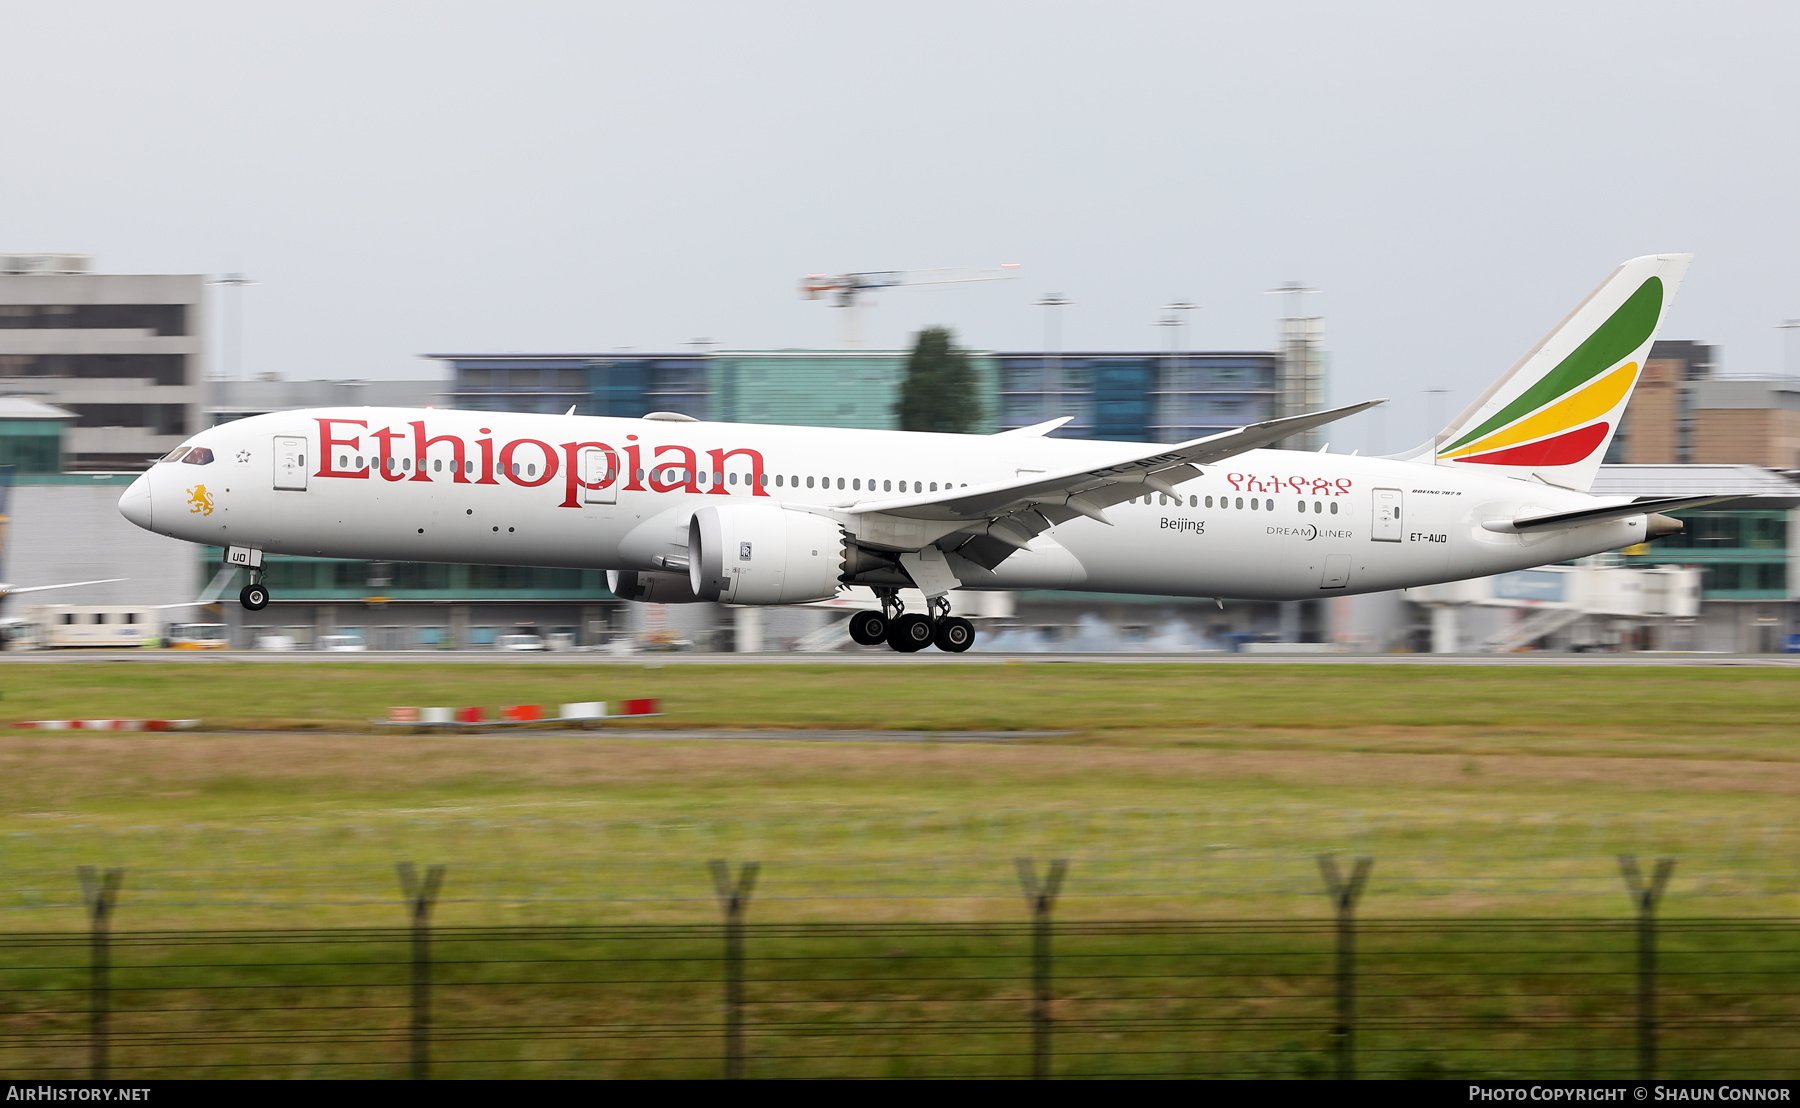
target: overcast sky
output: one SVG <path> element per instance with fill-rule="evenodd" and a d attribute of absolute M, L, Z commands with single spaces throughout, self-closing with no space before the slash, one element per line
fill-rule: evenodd
<path fill-rule="evenodd" d="M 1452 390 L 1436 407 L 1446 417 L 1469 401 L 1625 257 L 1680 250 L 1698 254 L 1663 335 L 1718 343 L 1725 373 L 1780 372 L 1784 318 L 1799 316 L 1800 4 L 1053 4 L 639 4 L 561 3 L 51 4 L 0 2 L 0 250 L 92 252 L 105 272 L 247 272 L 245 370 L 295 377 L 417 376 L 419 352 L 677 350 L 699 336 L 733 348 L 837 346 L 838 312 L 795 293 L 804 273 L 1022 263 L 1023 280 L 890 290 L 864 316 L 866 346 L 900 346 L 919 325 L 947 323 L 973 348 L 1034 349 L 1044 342 L 1043 293 L 1065 293 L 1065 349 L 1160 349 L 1162 304 L 1194 301 L 1189 349 L 1270 348 L 1281 301 L 1263 290 L 1294 278 L 1320 289 L 1309 308 L 1325 317 L 1334 401 L 1393 396 L 1387 415 L 1344 425 L 1333 448 L 1402 448 L 1428 433 L 1428 387 Z"/>

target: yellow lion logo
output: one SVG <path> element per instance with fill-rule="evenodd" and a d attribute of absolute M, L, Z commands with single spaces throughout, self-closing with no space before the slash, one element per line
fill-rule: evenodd
<path fill-rule="evenodd" d="M 190 512 L 209 516 L 213 510 L 215 505 L 214 499 L 202 483 L 188 490 L 189 498 Z"/>

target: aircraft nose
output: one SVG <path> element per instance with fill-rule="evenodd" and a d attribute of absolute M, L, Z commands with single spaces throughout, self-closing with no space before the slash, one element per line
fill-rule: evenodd
<path fill-rule="evenodd" d="M 119 511 L 128 520 L 142 529 L 152 530 L 152 505 L 149 473 L 138 477 L 125 491 L 118 502 Z"/>

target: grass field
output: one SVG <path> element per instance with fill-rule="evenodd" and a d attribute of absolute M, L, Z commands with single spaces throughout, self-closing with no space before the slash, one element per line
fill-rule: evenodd
<path fill-rule="evenodd" d="M 0 927 L 35 928 L 74 922 L 73 866 L 118 864 L 130 870 L 122 925 L 387 924 L 394 914 L 393 861 L 449 863 L 445 923 L 707 919 L 713 912 L 706 857 L 758 858 L 766 864 L 759 909 L 786 918 L 1012 918 L 1018 911 L 1010 859 L 1068 855 L 1074 862 L 1066 910 L 1090 917 L 1323 913 L 1312 855 L 1329 850 L 1377 857 L 1370 911 L 1613 915 L 1623 907 L 1613 855 L 1621 850 L 1681 859 L 1670 912 L 1800 915 L 1800 838 L 1789 824 L 1800 782 L 1800 750 L 1791 737 L 1798 679 L 1789 670 L 1146 666 L 1041 663 L 987 667 L 500 667 L 345 664 L 27 665 L 0 672 L 8 717 L 196 716 L 217 733 L 158 736 L 15 732 L 0 745 L 0 841 L 10 876 Z M 660 696 L 665 728 L 1069 731 L 1065 737 L 996 743 L 834 743 L 377 735 L 366 724 L 390 705 L 542 702 Z"/>
<path fill-rule="evenodd" d="M 1023 1073 L 1028 970 L 1014 857 L 1070 859 L 1058 920 L 1058 1072 L 1314 1075 L 1330 1072 L 1330 934 L 1315 854 L 1370 854 L 1377 863 L 1359 915 L 1430 921 L 1371 928 L 1363 944 L 1368 1075 L 1630 1073 L 1633 951 L 1617 852 L 1679 859 L 1663 914 L 1690 920 L 1668 937 L 1666 1074 L 1784 1073 L 1798 954 L 1787 923 L 1744 922 L 1741 934 L 1702 917 L 1800 917 L 1800 749 L 1791 738 L 1798 677 L 1782 669 L 1264 667 L 1035 664 L 970 667 L 443 667 L 357 664 L 29 665 L 0 670 L 7 718 L 200 717 L 209 731 L 166 735 L 10 731 L 0 742 L 0 1039 L 0 1071 L 41 1076 L 85 1066 L 85 943 L 76 865 L 122 866 L 117 1061 L 137 1073 L 404 1074 L 404 933 L 223 931 L 227 929 L 392 928 L 405 920 L 393 867 L 401 859 L 449 866 L 436 924 L 501 928 L 485 941 L 442 932 L 443 1076 L 713 1075 L 718 1070 L 717 930 L 708 858 L 757 859 L 749 987 L 751 1075 Z M 377 734 L 366 722 L 393 705 L 541 703 L 645 696 L 664 700 L 660 729 L 1060 731 L 1059 737 L 973 743 Z M 620 938 L 516 931 L 516 926 L 618 925 Z"/>

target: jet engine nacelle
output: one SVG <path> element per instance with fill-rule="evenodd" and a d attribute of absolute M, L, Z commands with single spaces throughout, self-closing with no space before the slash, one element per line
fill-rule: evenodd
<path fill-rule="evenodd" d="M 696 510 L 689 524 L 689 568 L 692 591 L 699 599 L 740 604 L 794 604 L 830 599 L 836 595 L 844 565 L 845 538 L 841 526 L 830 518 L 771 505 L 746 504 L 709 506 Z"/>
<path fill-rule="evenodd" d="M 621 600 L 649 603 L 692 603 L 698 600 L 692 590 L 689 577 L 682 574 L 623 571 L 607 571 L 608 589 Z"/>

